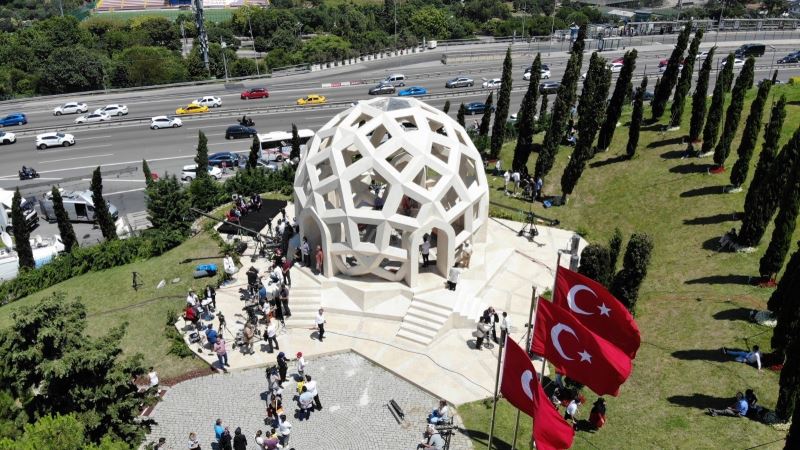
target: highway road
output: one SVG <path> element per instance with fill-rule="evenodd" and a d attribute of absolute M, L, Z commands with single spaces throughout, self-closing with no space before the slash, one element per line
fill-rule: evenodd
<path fill-rule="evenodd" d="M 19 134 L 17 143 L 0 147 L 3 163 L 0 172 L 0 188 L 11 189 L 19 185 L 26 196 L 36 196 L 50 189 L 44 183 L 59 184 L 66 189 L 75 190 L 87 189 L 91 172 L 99 164 L 104 170 L 104 190 L 109 199 L 125 214 L 144 210 L 143 179 L 140 169 L 142 159 L 147 159 L 152 170 L 160 174 L 179 173 L 183 165 L 192 163 L 198 131 L 203 130 L 209 138 L 209 152 L 225 151 L 248 152 L 250 139 L 227 141 L 224 137 L 225 129 L 245 112 L 253 118 L 259 133 L 289 130 L 293 122 L 300 128 L 317 129 L 351 102 L 369 98 L 367 90 L 374 84 L 322 89 L 322 83 L 379 79 L 393 72 L 404 73 L 408 79 L 407 86 L 424 86 L 433 96 L 423 100 L 441 109 L 448 98 L 451 102 L 450 115 L 455 117 L 459 103 L 483 100 L 489 92 L 479 87 L 483 79 L 500 77 L 501 67 L 498 61 L 478 62 L 461 65 L 443 65 L 438 62 L 442 52 L 426 52 L 337 68 L 327 71 L 299 74 L 280 78 L 212 85 L 105 94 L 83 98 L 79 95 L 50 99 L 35 98 L 29 100 L 0 103 L 0 117 L 12 112 L 25 112 L 28 116 L 29 124 L 6 129 Z M 158 115 L 174 114 L 175 109 L 205 94 L 222 97 L 223 107 L 213 109 L 210 115 L 185 116 L 183 128 L 150 130 L 148 122 L 110 122 L 95 128 L 74 127 L 75 115 L 54 116 L 51 109 L 68 100 L 87 101 L 91 110 L 112 103 L 126 103 L 130 112 L 128 117 L 147 118 Z M 659 60 L 668 58 L 671 48 L 667 44 L 639 48 L 636 77 L 640 78 L 644 71 L 651 77 L 651 91 Z M 76 146 L 39 151 L 33 147 L 35 130 L 44 128 L 50 131 L 62 130 L 75 134 Z M 518 53 L 514 65 L 514 90 L 512 94 L 511 113 L 516 112 L 527 85 L 522 79 L 523 69 L 531 63 L 532 57 Z M 294 105 L 296 99 L 310 93 L 326 95 L 329 102 L 346 102 L 337 108 L 312 106 L 299 109 L 265 110 L 266 106 Z M 561 80 L 567 60 L 567 53 L 554 51 L 550 56 L 543 55 L 543 62 L 551 67 L 551 81 Z M 469 89 L 445 89 L 445 81 L 458 75 L 464 75 L 475 79 L 476 87 Z M 270 90 L 270 99 L 240 100 L 240 92 L 245 88 L 264 86 Z M 773 52 L 769 51 L 757 61 L 756 81 L 768 77 Z M 22 164 L 36 168 L 43 178 L 33 181 L 19 181 L 16 172 Z M 792 41 L 775 42 L 777 59 L 796 48 Z M 782 67 L 776 64 L 780 68 L 779 79 L 800 75 L 800 66 Z M 739 46 L 739 42 L 721 43 L 717 58 L 721 60 L 732 49 Z M 609 61 L 625 53 L 621 50 L 603 53 Z M 48 234 L 50 229 L 45 224 L 39 233 Z M 588 51 L 584 58 L 584 72 L 590 56 Z"/>

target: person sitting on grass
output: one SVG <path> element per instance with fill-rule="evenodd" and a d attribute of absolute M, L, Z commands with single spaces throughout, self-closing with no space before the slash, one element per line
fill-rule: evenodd
<path fill-rule="evenodd" d="M 729 350 L 723 346 L 722 350 L 723 354 L 735 357 L 735 361 L 752 365 L 755 365 L 760 372 L 762 368 L 761 359 L 761 354 L 760 349 L 758 345 L 754 345 L 751 352 L 743 351 L 739 351 Z"/>
<path fill-rule="evenodd" d="M 745 417 L 749 409 L 747 401 L 741 392 L 737 392 L 735 398 L 734 404 L 724 409 L 716 409 L 708 408 L 707 413 L 712 416 L 716 416 Z"/>

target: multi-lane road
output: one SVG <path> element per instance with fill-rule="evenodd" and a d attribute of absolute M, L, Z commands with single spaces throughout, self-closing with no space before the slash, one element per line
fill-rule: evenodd
<path fill-rule="evenodd" d="M 374 80 L 399 71 L 407 76 L 407 86 L 424 86 L 431 95 L 426 101 L 441 109 L 446 100 L 451 100 L 450 114 L 455 116 L 459 103 L 483 100 L 489 91 L 480 89 L 481 80 L 500 76 L 501 66 L 497 60 L 459 65 L 443 65 L 438 62 L 442 52 L 427 52 L 356 64 L 326 71 L 300 74 L 279 78 L 247 81 L 226 85 L 220 84 L 95 95 L 88 97 L 75 96 L 0 103 L 0 117 L 13 112 L 22 112 L 28 115 L 29 124 L 6 128 L 19 136 L 16 144 L 0 146 L 0 187 L 10 189 L 19 186 L 26 196 L 36 196 L 49 189 L 44 183 L 60 184 L 67 189 L 87 189 L 91 171 L 99 165 L 112 176 L 105 176 L 105 192 L 123 214 L 144 210 L 142 175 L 141 171 L 119 174 L 124 169 L 140 167 L 142 159 L 147 159 L 153 172 L 179 174 L 183 165 L 192 163 L 198 131 L 203 130 L 208 138 L 210 152 L 224 151 L 247 152 L 251 140 L 224 140 L 225 129 L 244 113 L 253 118 L 259 133 L 289 130 L 293 122 L 300 128 L 317 129 L 351 102 L 371 97 L 366 92 L 372 84 L 323 89 L 321 84 L 360 80 Z M 112 121 L 90 128 L 73 125 L 76 115 L 53 116 L 53 108 L 67 101 L 88 102 L 90 111 L 108 104 L 119 103 L 127 105 L 130 112 L 127 118 L 148 118 L 153 116 L 174 114 L 176 109 L 203 95 L 214 95 L 222 98 L 223 107 L 213 109 L 211 114 L 183 117 L 183 128 L 150 130 L 148 121 Z M 668 57 L 672 47 L 662 45 L 639 48 L 636 77 L 656 75 L 659 61 Z M 35 132 L 62 130 L 76 135 L 76 146 L 37 151 L 34 146 Z M 511 113 L 518 108 L 527 83 L 522 80 L 523 70 L 533 59 L 522 50 L 515 54 Z M 543 63 L 550 65 L 552 81 L 561 80 L 567 60 L 566 52 L 555 52 L 543 56 Z M 296 99 L 312 93 L 325 95 L 330 103 L 342 103 L 336 107 L 294 107 Z M 445 81 L 458 75 L 470 76 L 477 86 L 467 89 L 445 89 Z M 240 100 L 240 91 L 251 87 L 267 87 L 271 93 L 268 99 Z M 43 178 L 33 181 L 18 181 L 17 171 L 23 164 L 37 169 Z M 757 80 L 768 77 L 772 58 L 772 51 L 757 60 Z M 777 57 L 796 49 L 791 41 L 774 41 Z M 800 75 L 799 66 L 782 67 L 775 64 L 780 69 L 779 80 Z M 721 58 L 740 43 L 721 43 L 717 58 Z M 622 55 L 623 50 L 603 53 L 608 60 Z M 588 59 L 588 53 L 584 60 L 584 72 Z M 282 105 L 289 108 L 268 109 Z"/>

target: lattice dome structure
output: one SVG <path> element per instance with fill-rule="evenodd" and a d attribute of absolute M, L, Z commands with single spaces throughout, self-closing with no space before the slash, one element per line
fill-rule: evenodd
<path fill-rule="evenodd" d="M 352 276 L 373 275 L 392 281 L 404 280 L 412 286 L 419 272 L 420 247 L 425 238 L 430 238 L 439 274 L 445 275 L 454 262 L 457 249 L 467 240 L 480 241 L 484 240 L 488 211 L 488 186 L 480 155 L 463 128 L 446 114 L 416 99 L 378 98 L 359 103 L 334 117 L 319 130 L 299 164 L 294 183 L 295 204 L 302 235 L 307 237 L 312 248 L 321 245 L 324 255 L 323 272 L 328 278 L 339 273 Z"/>

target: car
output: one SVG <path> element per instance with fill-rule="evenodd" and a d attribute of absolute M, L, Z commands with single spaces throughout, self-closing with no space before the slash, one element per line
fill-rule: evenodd
<path fill-rule="evenodd" d="M 546 94 L 557 93 L 561 83 L 556 81 L 551 82 L 547 82 L 541 83 L 540 82 L 539 89 L 540 94 Z"/>
<path fill-rule="evenodd" d="M 182 122 L 179 118 L 171 116 L 156 116 L 151 119 L 150 129 L 156 130 L 162 128 L 176 128 L 182 126 Z"/>
<path fill-rule="evenodd" d="M 616 63 L 623 64 L 624 62 L 624 57 L 620 57 L 613 59 L 611 62 L 611 64 L 618 64 Z"/>
<path fill-rule="evenodd" d="M 192 101 L 191 104 L 205 106 L 210 108 L 213 107 L 219 107 L 223 104 L 221 98 L 213 96 L 205 96 Z"/>
<path fill-rule="evenodd" d="M 398 94 L 400 96 L 415 96 L 424 95 L 428 94 L 427 89 L 417 86 L 413 86 L 399 91 Z"/>
<path fill-rule="evenodd" d="M 479 114 L 483 114 L 486 110 L 486 104 L 481 102 L 472 102 L 465 105 L 465 113 L 470 115 Z M 492 107 L 493 112 L 495 107 Z"/>
<path fill-rule="evenodd" d="M 743 67 L 745 63 L 745 60 L 739 58 L 735 58 L 733 62 L 733 68 L 735 69 Z M 726 64 L 727 60 L 723 60 L 721 64 L 720 63 L 720 68 L 723 68 Z"/>
<path fill-rule="evenodd" d="M 183 166 L 181 176 L 181 180 L 188 182 L 191 182 L 196 176 L 197 169 L 198 165 L 196 164 L 189 165 Z M 207 169 L 210 176 L 217 180 L 221 179 L 222 175 L 222 170 L 218 167 L 209 165 Z"/>
<path fill-rule="evenodd" d="M 75 139 L 73 135 L 67 133 L 57 132 L 38 134 L 36 137 L 35 144 L 36 148 L 42 150 L 51 147 L 62 146 L 67 147 L 75 144 Z"/>
<path fill-rule="evenodd" d="M 278 170 L 283 164 L 281 161 L 270 161 L 262 159 L 258 159 L 256 167 L 260 169 L 273 172 Z"/>
<path fill-rule="evenodd" d="M 193 103 L 181 108 L 176 109 L 176 114 L 181 115 L 193 114 L 204 113 L 208 112 L 209 110 L 208 106 L 195 104 Z"/>
<path fill-rule="evenodd" d="M 120 116 L 128 114 L 128 109 L 126 105 L 112 104 L 99 108 L 94 111 L 94 113 L 105 113 L 111 116 Z"/>
<path fill-rule="evenodd" d="M 379 83 L 379 84 L 369 89 L 368 94 L 371 95 L 394 94 L 396 90 L 394 86 L 390 84 L 384 83 Z"/>
<path fill-rule="evenodd" d="M 471 87 L 474 86 L 474 80 L 470 78 L 466 77 L 458 77 L 447 81 L 445 85 L 446 88 Z"/>
<path fill-rule="evenodd" d="M 608 67 L 611 72 L 613 73 L 617 73 L 621 71 L 623 66 L 623 63 L 619 62 L 612 62 Z"/>
<path fill-rule="evenodd" d="M 247 160 L 242 155 L 232 152 L 217 152 L 208 156 L 208 164 L 211 166 L 222 167 L 222 166 L 234 168 L 242 168 L 246 166 Z"/>
<path fill-rule="evenodd" d="M 493 89 L 500 88 L 502 83 L 500 78 L 495 78 L 484 81 L 482 85 L 483 88 Z"/>
<path fill-rule="evenodd" d="M 73 114 L 84 113 L 88 112 L 88 106 L 86 103 L 72 102 L 68 102 L 53 109 L 53 113 L 55 116 L 59 116 L 63 114 Z"/>
<path fill-rule="evenodd" d="M 779 64 L 789 64 L 796 63 L 800 62 L 800 52 L 794 52 L 781 58 L 776 61 Z"/>
<path fill-rule="evenodd" d="M 540 66 L 542 71 L 548 71 L 550 70 L 549 65 L 545 64 L 541 64 L 541 66 Z M 528 73 L 531 72 L 532 68 L 532 66 L 527 66 L 524 71 L 524 73 Z"/>
<path fill-rule="evenodd" d="M 85 123 L 100 122 L 109 120 L 112 118 L 108 114 L 104 113 L 93 113 L 89 114 L 85 114 L 78 117 L 74 120 L 74 123 L 79 124 Z"/>
<path fill-rule="evenodd" d="M 659 72 L 661 73 L 665 72 L 668 66 L 669 61 L 665 59 L 660 61 L 658 67 Z M 684 61 L 681 61 L 679 65 L 678 70 L 682 70 L 683 69 Z"/>
<path fill-rule="evenodd" d="M 734 53 L 735 57 L 743 59 L 751 56 L 756 57 L 763 56 L 766 50 L 766 46 L 763 44 L 752 44 L 745 44 L 739 47 Z"/>
<path fill-rule="evenodd" d="M 698 60 L 705 60 L 709 53 L 709 51 L 703 51 L 698 54 L 697 55 L 695 59 Z"/>
<path fill-rule="evenodd" d="M 249 138 L 256 135 L 258 133 L 254 128 L 241 125 L 230 125 L 226 130 L 225 134 L 225 138 L 228 139 Z"/>
<path fill-rule="evenodd" d="M 23 113 L 12 113 L 0 119 L 0 126 L 5 126 L 22 125 L 27 124 L 27 116 Z"/>
<path fill-rule="evenodd" d="M 311 94 L 299 99 L 296 102 L 297 105 L 308 105 L 323 104 L 327 102 L 327 100 L 325 96 L 317 94 Z"/>
<path fill-rule="evenodd" d="M 269 91 L 265 88 L 252 88 L 254 89 L 249 89 L 242 92 L 240 96 L 241 99 L 249 100 L 250 99 L 269 98 Z"/>
<path fill-rule="evenodd" d="M 773 82 L 772 80 L 771 78 L 765 78 L 761 80 L 760 80 L 757 85 L 760 87 L 763 83 L 769 81 L 774 83 L 772 84 L 775 85 L 782 84 L 782 81 L 777 79 Z"/>
<path fill-rule="evenodd" d="M 16 136 L 14 133 L 8 132 L 0 131 L 0 144 L 5 145 L 12 144 L 16 142 Z"/>
<path fill-rule="evenodd" d="M 552 76 L 550 70 L 541 69 L 540 72 L 540 79 L 548 79 Z M 531 76 L 531 72 L 529 71 L 524 74 L 523 78 L 525 81 L 529 81 Z"/>

